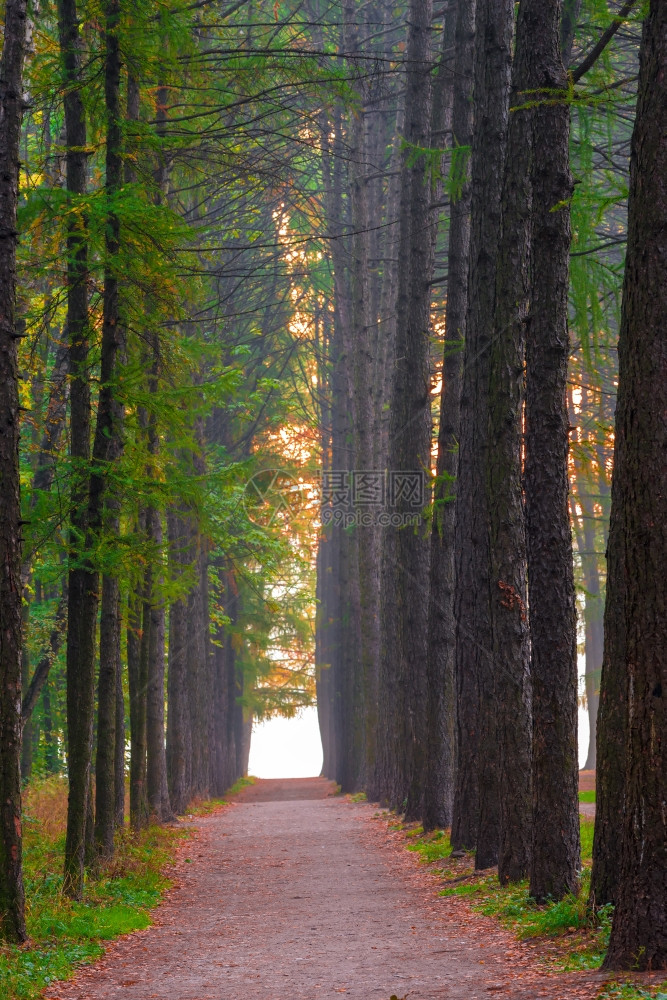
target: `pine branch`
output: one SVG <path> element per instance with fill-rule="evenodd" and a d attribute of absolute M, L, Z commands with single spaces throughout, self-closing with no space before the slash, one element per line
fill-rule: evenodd
<path fill-rule="evenodd" d="M 627 0 L 617 15 L 612 21 L 608 28 L 603 32 L 598 41 L 578 66 L 570 71 L 573 82 L 576 83 L 590 70 L 626 19 L 631 10 L 636 4 L 636 0 Z"/>

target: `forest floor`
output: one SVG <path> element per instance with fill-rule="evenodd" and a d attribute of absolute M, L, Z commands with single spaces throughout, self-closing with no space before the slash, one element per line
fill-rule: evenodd
<path fill-rule="evenodd" d="M 595 792 L 595 770 L 581 770 L 579 773 L 579 792 Z M 595 802 L 580 802 L 579 809 L 581 814 L 590 818 L 594 818 L 595 814 Z"/>
<path fill-rule="evenodd" d="M 80 971 L 75 981 L 50 985 L 45 995 L 50 1000 L 306 1000 L 343 995 L 360 1000 L 476 1000 L 495 996 L 526 1000 L 591 1000 L 599 995 L 606 977 L 598 972 L 557 973 L 546 971 L 530 942 L 520 942 L 494 919 L 473 912 L 466 898 L 439 896 L 436 874 L 405 849 L 405 837 L 391 825 L 390 817 L 370 804 L 335 795 L 335 786 L 323 779 L 292 779 L 283 781 L 259 780 L 215 813 L 195 819 L 196 835 L 183 846 L 166 900 L 154 913 L 154 925 L 112 943 L 99 963 Z"/>

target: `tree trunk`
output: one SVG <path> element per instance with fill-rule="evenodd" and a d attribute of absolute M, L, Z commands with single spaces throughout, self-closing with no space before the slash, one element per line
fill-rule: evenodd
<path fill-rule="evenodd" d="M 665 222 L 667 215 L 667 6 L 659 0 L 651 0 L 642 33 L 637 111 L 632 142 L 628 215 L 628 239 L 619 348 L 619 384 L 615 426 L 615 446 L 607 592 L 607 618 L 610 642 L 605 644 L 603 675 L 625 678 L 626 725 L 625 808 L 616 814 L 621 821 L 620 869 L 609 949 L 603 966 L 608 969 L 666 969 L 667 965 L 667 727 L 665 707 L 667 696 L 667 577 L 664 570 L 667 557 L 667 344 L 663 325 L 667 308 L 667 271 L 665 261 Z"/>
<path fill-rule="evenodd" d="M 54 738 L 51 699 L 50 685 L 47 679 L 42 689 L 42 716 L 45 750 L 45 763 L 46 773 L 51 775 L 57 773 L 59 769 L 59 764 L 56 743 Z"/>
<path fill-rule="evenodd" d="M 97 734 L 97 748 L 95 774 L 95 837 L 98 855 L 103 861 L 113 856 L 116 804 L 115 789 L 116 739 L 116 697 L 117 677 L 120 665 L 120 592 L 118 580 L 105 574 L 102 581 L 102 590 L 100 632 L 100 658 L 98 688 Z"/>
<path fill-rule="evenodd" d="M 23 587 L 21 610 L 22 621 L 21 630 L 21 690 L 24 692 L 28 690 L 30 679 L 30 656 L 27 641 L 30 614 L 29 579 L 25 573 L 25 565 L 21 572 Z M 31 776 L 33 763 L 33 736 L 32 713 L 22 715 L 21 752 L 20 765 L 21 779 L 23 783 L 27 782 Z"/>
<path fill-rule="evenodd" d="M 580 555 L 585 591 L 585 609 L 584 613 L 585 633 L 585 681 L 586 703 L 589 722 L 589 744 L 584 769 L 594 770 L 596 766 L 596 733 L 604 639 L 603 616 L 604 611 L 600 580 L 600 557 L 596 551 L 596 522 L 594 504 L 581 494 L 579 500 L 583 516 L 583 551 Z"/>
<path fill-rule="evenodd" d="M 355 82 L 359 105 L 349 117 L 347 140 L 349 149 L 348 182 L 352 236 L 350 240 L 352 257 L 350 267 L 351 315 L 346 353 L 351 385 L 353 445 L 352 450 L 352 492 L 359 475 L 373 469 L 373 429 L 374 399 L 371 300 L 369 261 L 370 252 L 368 175 L 374 168 L 369 140 L 370 98 L 371 81 L 363 77 Z M 350 691 L 353 724 L 350 768 L 342 790 L 355 791 L 364 785 L 368 767 L 375 767 L 374 726 L 368 724 L 376 703 L 379 644 L 378 613 L 378 560 L 377 533 L 373 528 L 355 525 L 349 547 L 351 559 L 356 557 L 355 575 L 358 579 L 358 624 L 360 644 L 352 666 L 354 674 Z M 365 17 L 360 17 L 353 0 L 345 0 L 345 53 L 352 66 L 358 53 L 366 50 L 368 30 Z M 352 495 L 350 508 L 355 512 L 361 509 Z"/>
<path fill-rule="evenodd" d="M 343 529 L 338 517 L 349 509 L 345 501 L 332 510 L 331 538 L 336 567 L 335 632 L 333 655 L 333 731 L 335 746 L 335 777 L 344 791 L 356 791 L 360 786 L 364 756 L 363 678 L 361 672 L 361 647 L 358 536 Z M 332 466 L 336 477 L 343 475 L 346 485 L 354 465 L 354 445 L 353 310 L 350 276 L 346 268 L 346 253 L 352 253 L 351 240 L 342 238 L 333 242 L 334 309 L 331 357 L 332 375 Z M 323 172 L 328 212 L 334 232 L 341 235 L 352 221 L 345 216 L 343 192 L 344 168 L 344 146 L 339 113 L 334 122 L 333 150 L 330 155 L 328 133 L 323 148 Z"/>
<path fill-rule="evenodd" d="M 210 736 L 212 704 L 210 665 L 208 653 L 207 632 L 209 627 L 207 578 L 208 572 L 207 542 L 194 524 L 193 531 L 193 556 L 195 567 L 195 585 L 189 596 L 188 607 L 187 673 L 188 680 L 189 714 L 191 722 L 192 755 L 191 788 L 192 794 L 205 798 L 209 796 L 210 778 Z"/>
<path fill-rule="evenodd" d="M 130 825 L 133 830 L 139 830 L 147 824 L 148 811 L 146 787 L 146 706 L 147 658 L 142 654 L 145 647 L 142 624 L 142 612 L 144 605 L 142 595 L 131 592 L 128 598 L 127 651 L 130 719 Z"/>
<path fill-rule="evenodd" d="M 472 83 L 475 7 L 474 0 L 458 0 L 456 8 L 455 52 L 452 120 L 453 148 L 452 176 L 462 173 L 460 190 L 452 193 L 450 216 L 446 320 L 433 524 L 431 546 L 427 669 L 428 685 L 428 747 L 423 824 L 425 830 L 450 826 L 452 819 L 456 756 L 456 687 L 455 666 L 456 654 L 454 606 L 455 592 L 454 547 L 462 369 L 467 303 L 468 259 L 470 235 L 470 207 L 469 156 L 456 150 L 470 146 L 472 135 Z"/>
<path fill-rule="evenodd" d="M 570 230 L 569 204 L 573 189 L 569 165 L 570 110 L 567 95 L 567 80 L 560 49 L 561 0 L 530 0 L 530 31 L 537 69 L 532 88 L 538 102 L 532 113 L 533 146 L 532 189 L 531 305 L 526 354 L 525 479 L 533 706 L 533 837 L 529 892 L 536 900 L 557 899 L 578 890 L 580 861 L 578 793 L 576 619 L 571 528 L 568 499 L 568 464 L 569 422 L 566 399 L 569 350 L 568 313 Z M 554 91 L 561 93 L 562 101 L 553 101 Z"/>
<path fill-rule="evenodd" d="M 22 642 L 21 519 L 19 480 L 19 416 L 16 305 L 16 254 L 20 132 L 23 107 L 22 83 L 26 33 L 26 0 L 7 0 L 4 13 L 4 37 L 0 68 L 0 484 L 0 640 L 0 936 L 19 943 L 26 939 L 22 861 L 20 750 L 21 746 L 21 646 Z"/>
<path fill-rule="evenodd" d="M 474 73 L 474 115 L 471 173 L 471 229 L 467 318 L 461 410 L 461 424 L 456 509 L 456 597 L 457 647 L 458 767 L 451 841 L 455 848 L 478 848 L 476 863 L 482 869 L 497 862 L 499 837 L 498 775 L 493 690 L 492 638 L 490 616 L 490 563 L 486 485 L 489 414 L 488 403 L 490 350 L 495 300 L 496 257 L 500 233 L 500 205 L 509 102 L 513 4 L 507 0 L 478 0 L 476 9 Z"/>
<path fill-rule="evenodd" d="M 389 506 L 393 515 L 420 515 L 426 496 L 418 494 L 430 467 L 431 432 L 429 343 L 430 327 L 430 292 L 433 262 L 433 242 L 430 237 L 431 209 L 431 179 L 423 157 L 414 155 L 414 150 L 430 146 L 431 86 L 430 38 L 432 11 L 431 0 L 410 0 L 408 22 L 405 118 L 405 142 L 412 153 L 404 152 L 399 225 L 397 323 L 391 394 L 388 464 Z M 388 526 L 383 529 L 382 584 L 380 608 L 383 697 L 390 700 L 386 737 L 391 779 L 389 805 L 406 812 L 406 818 L 422 817 L 426 744 L 426 673 L 429 566 L 429 539 L 420 528 Z M 410 476 L 416 476 L 417 494 L 409 493 Z"/>
<path fill-rule="evenodd" d="M 503 184 L 501 236 L 497 262 L 494 336 L 490 348 L 489 429 L 487 484 L 491 555 L 490 600 L 494 666 L 494 707 L 496 715 L 500 819 L 498 873 L 501 884 L 522 880 L 527 875 L 531 846 L 531 703 L 526 568 L 526 531 L 524 514 L 522 465 L 525 344 L 530 312 L 531 187 L 532 135 L 531 109 L 521 107 L 532 90 L 540 84 L 539 41 L 534 32 L 535 10 L 524 0 L 519 7 L 512 75 L 511 105 Z"/>
<path fill-rule="evenodd" d="M 115 722 L 116 730 L 114 772 L 115 802 L 115 826 L 119 829 L 123 828 L 125 820 L 125 741 L 126 737 L 125 718 L 125 704 L 123 687 L 122 664 L 119 645 L 117 652 L 116 687 L 116 713 Z M 122 622 L 119 622 L 119 630 L 122 626 Z M 122 600 L 119 594 L 119 598 L 122 606 Z"/>
<path fill-rule="evenodd" d="M 67 753 L 69 786 L 67 830 L 65 856 L 65 891 L 75 897 L 80 897 L 83 889 L 84 838 L 92 747 L 96 605 L 96 579 L 80 558 L 82 542 L 87 530 L 87 477 L 89 470 L 91 418 L 90 388 L 88 377 L 88 292 L 87 217 L 78 211 L 70 211 L 67 226 L 67 335 L 70 347 L 70 450 L 73 462 L 73 479 L 70 498 L 70 564 L 68 586 L 67 661 Z M 58 0 L 59 37 L 63 71 L 68 199 L 73 206 L 86 194 L 86 121 L 80 86 L 81 58 L 79 28 L 76 0 Z"/>
<path fill-rule="evenodd" d="M 175 812 L 180 815 L 186 811 L 190 796 L 190 773 L 191 739 L 188 699 L 188 682 L 186 670 L 187 614 L 187 598 L 181 597 L 170 605 L 169 624 L 167 746 L 167 767 L 170 801 Z M 172 578 L 177 583 L 187 561 L 188 551 L 188 529 L 186 519 L 171 511 L 167 515 L 169 547 L 169 558 Z"/>
<path fill-rule="evenodd" d="M 116 398 L 113 383 L 122 336 L 119 320 L 118 283 L 113 262 L 119 251 L 119 221 L 111 206 L 121 181 L 121 129 L 119 99 L 120 75 L 120 55 L 118 38 L 119 0 L 110 0 L 105 9 L 104 43 L 105 47 L 106 167 L 105 189 L 108 201 L 106 235 L 100 375 L 100 388 L 88 496 L 86 544 L 89 551 L 100 538 L 105 528 L 105 496 L 108 466 L 118 455 L 121 445 L 122 409 Z M 85 587 L 70 617 L 69 627 L 79 628 L 82 639 L 77 663 L 68 655 L 68 734 L 75 725 L 81 734 L 76 753 L 78 770 L 90 773 L 94 696 L 90 698 L 90 688 L 94 687 L 95 657 L 94 643 L 98 604 L 99 573 L 89 563 L 86 573 Z M 84 888 L 79 836 L 80 794 L 73 798 L 72 775 L 70 768 L 70 798 L 72 817 L 68 806 L 68 832 L 65 855 L 65 892 L 78 899 Z M 104 829 L 100 828 L 100 842 L 103 853 L 109 849 L 109 823 L 113 826 L 114 798 L 113 745 L 104 749 L 101 764 L 110 787 L 101 791 L 105 804 Z M 115 731 L 115 688 L 114 665 L 110 664 L 103 689 L 107 702 L 103 708 L 105 728 L 103 739 L 110 738 L 111 730 Z M 79 704 L 89 716 L 89 741 L 85 740 L 83 723 L 71 714 Z M 119 637 L 117 598 L 110 595 L 117 621 L 113 629 L 117 642 Z M 92 809 L 86 808 L 88 835 L 92 839 Z M 116 654 L 114 649 L 109 655 L 115 663 Z M 109 621 L 114 614 L 109 607 Z"/>
<path fill-rule="evenodd" d="M 165 697 L 165 612 L 164 601 L 159 591 L 162 582 L 153 571 L 150 609 L 150 634 L 148 660 L 146 724 L 147 740 L 147 793 L 150 816 L 156 821 L 163 822 L 174 818 L 169 799 L 167 780 L 164 709 Z M 153 546 L 156 566 L 160 564 L 162 541 L 161 513 L 152 507 L 147 514 L 149 539 Z"/>
<path fill-rule="evenodd" d="M 119 581 L 106 575 L 102 582 L 102 615 L 100 631 L 100 667 L 98 693 L 95 836 L 98 852 L 103 859 L 113 855 L 116 802 L 116 752 L 117 678 L 120 668 L 121 617 Z M 119 307 L 119 297 L 115 261 L 119 251 L 120 225 L 116 214 L 110 206 L 107 217 L 106 254 L 103 305 L 102 381 L 95 438 L 94 458 L 106 464 L 117 462 L 121 454 L 124 416 L 122 404 L 116 399 L 111 381 L 116 375 L 117 357 L 124 340 Z M 119 99 L 121 62 L 118 32 L 120 13 L 119 0 L 109 0 L 105 7 L 105 101 L 107 120 L 106 174 L 105 186 L 109 207 L 121 185 L 123 167 L 121 153 L 122 140 Z M 94 470 L 91 480 L 91 507 L 90 528 L 117 538 L 120 532 L 120 502 L 115 490 L 106 491 L 107 469 Z"/>
<path fill-rule="evenodd" d="M 34 511 L 40 491 L 50 491 L 55 472 L 56 457 L 65 425 L 68 388 L 69 351 L 67 343 L 63 342 L 57 346 L 51 378 L 52 389 L 43 420 L 44 427 L 36 460 L 30 492 L 30 510 Z M 33 730 L 31 716 L 53 660 L 59 649 L 63 631 L 59 606 L 57 620 L 60 624 L 55 642 L 52 633 L 50 645 L 51 650 L 42 655 L 31 678 L 28 648 L 24 641 L 22 652 L 22 687 L 24 694 L 22 708 L 23 730 L 21 771 L 23 782 L 29 778 L 32 766 L 32 738 Z M 25 591 L 23 605 L 23 637 L 28 635 L 30 612 L 30 602 Z M 32 558 L 29 554 L 22 564 L 22 580 L 28 581 L 31 570 Z M 27 702 L 28 693 L 31 697 Z"/>

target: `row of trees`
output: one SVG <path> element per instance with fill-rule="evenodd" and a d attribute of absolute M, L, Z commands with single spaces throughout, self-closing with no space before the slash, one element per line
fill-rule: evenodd
<path fill-rule="evenodd" d="M 528 876 L 537 900 L 578 890 L 576 589 L 584 617 L 588 706 L 594 720 L 601 662 L 601 616 L 612 447 L 622 447 L 612 429 L 630 139 L 636 94 L 640 12 L 629 2 L 612 14 L 597 0 L 521 0 L 516 21 L 510 0 L 452 0 L 439 11 L 428 0 L 266 4 L 253 0 L 125 7 L 117 0 L 46 3 L 27 21 L 25 4 L 7 0 L 2 61 L 3 280 L 2 523 L 2 840 L 0 904 L 6 936 L 23 939 L 18 752 L 23 731 L 23 772 L 68 770 L 69 800 L 64 888 L 75 897 L 83 892 L 85 867 L 109 857 L 124 810 L 125 764 L 129 756 L 130 822 L 135 827 L 181 812 L 192 796 L 220 793 L 246 768 L 251 718 L 309 702 L 315 676 L 327 775 L 434 827 L 451 825 L 454 847 L 475 849 L 478 868 L 498 864 L 502 882 Z M 641 518 L 631 476 L 659 465 L 660 440 L 638 381 L 624 403 L 631 457 L 633 413 L 642 413 L 642 459 L 627 458 L 627 485 L 613 490 L 607 637 L 598 746 L 599 786 L 592 902 L 619 901 L 610 963 L 658 966 L 666 960 L 655 916 L 666 903 L 659 814 L 662 748 L 660 654 L 625 660 L 639 598 L 626 601 L 625 544 L 637 530 L 660 563 L 664 490 Z M 659 400 L 660 219 L 660 70 L 664 65 L 664 13 L 652 2 L 644 21 L 628 246 L 649 248 L 653 270 L 628 260 L 623 325 L 628 360 L 644 334 L 651 399 Z M 659 608 L 659 583 L 632 571 Z M 627 890 L 642 864 L 640 907 Z M 654 613 L 645 605 L 650 641 L 659 639 Z"/>
<path fill-rule="evenodd" d="M 61 0 L 26 13 L 26 4 L 6 5 L 3 52 L 3 177 L 9 178 L 3 201 L 3 293 L 3 470 L 2 684 L 3 836 L 0 911 L 6 936 L 24 940 L 18 753 L 22 735 L 22 774 L 67 772 L 69 791 L 63 889 L 80 898 L 87 866 L 103 864 L 113 854 L 115 831 L 125 823 L 126 768 L 129 772 L 129 819 L 133 830 L 183 814 L 192 798 L 222 794 L 247 768 L 252 718 L 294 710 L 311 701 L 314 600 L 311 527 L 307 519 L 273 522 L 266 510 L 264 468 L 283 465 L 294 437 L 302 460 L 315 439 L 308 329 L 298 320 L 304 297 L 318 287 L 321 258 L 312 252 L 312 284 L 301 288 L 288 234 L 314 215 L 304 175 L 308 143 L 284 138 L 303 123 L 296 85 L 344 88 L 305 58 L 294 67 L 290 26 L 247 4 L 125 6 Z"/>
<path fill-rule="evenodd" d="M 451 826 L 453 848 L 474 850 L 480 870 L 497 864 L 501 883 L 529 877 L 530 894 L 540 902 L 579 891 L 580 858 L 577 783 L 577 629 L 573 533 L 576 538 L 593 748 L 602 655 L 602 594 L 612 443 L 618 459 L 620 419 L 653 428 L 658 389 L 642 399 L 638 380 L 661 378 L 652 286 L 650 314 L 628 316 L 639 287 L 657 280 L 657 257 L 650 278 L 638 275 L 643 265 L 628 259 L 622 311 L 626 342 L 637 345 L 634 415 L 612 417 L 627 170 L 639 40 L 631 2 L 597 29 L 586 5 L 521 1 L 515 23 L 513 3 L 462 0 L 435 14 L 427 0 L 412 0 L 405 44 L 379 6 L 345 7 L 339 44 L 354 82 L 356 105 L 327 121 L 322 143 L 330 229 L 345 236 L 332 258 L 335 292 L 330 350 L 330 413 L 322 459 L 332 481 L 323 498 L 324 533 L 319 553 L 318 699 L 327 773 L 349 791 L 360 789 L 429 828 Z M 649 845 L 666 842 L 660 813 L 664 727 L 660 706 L 665 658 L 658 649 L 651 669 L 627 658 L 626 631 L 638 640 L 636 613 L 644 616 L 645 641 L 659 632 L 656 588 L 635 565 L 631 605 L 625 557 L 633 526 L 656 552 L 664 551 L 664 512 L 634 518 L 653 490 L 629 480 L 622 514 L 612 512 L 607 613 L 617 622 L 607 634 L 597 746 L 599 784 L 591 904 L 618 902 L 609 966 L 664 967 L 664 854 Z M 653 4 L 646 13 L 640 60 L 640 100 L 633 141 L 631 220 L 659 174 L 660 151 L 647 136 L 666 123 L 657 92 L 664 14 Z M 360 514 L 373 500 L 354 490 L 361 475 L 386 468 L 389 485 L 399 474 L 427 474 L 435 464 L 433 501 L 420 528 L 415 529 L 413 496 L 394 497 L 393 513 L 404 516 L 381 524 Z M 348 167 L 329 165 L 331 141 L 347 151 Z M 404 78 L 393 74 L 398 49 L 405 54 Z M 630 903 L 633 881 L 645 887 L 641 902 Z M 665 214 L 650 231 L 657 246 Z M 432 440 L 432 411 L 438 418 L 437 448 Z"/>

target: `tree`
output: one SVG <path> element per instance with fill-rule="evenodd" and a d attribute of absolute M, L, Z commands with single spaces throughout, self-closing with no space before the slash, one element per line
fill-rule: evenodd
<path fill-rule="evenodd" d="M 23 68 L 26 33 L 26 0 L 6 0 L 3 47 L 0 59 L 0 521 L 0 902 L 0 934 L 8 939 L 20 942 L 26 939 L 22 861 L 20 769 L 21 717 L 21 514 L 19 488 L 19 418 L 16 297 L 16 253 L 19 174 L 19 148 L 23 107 Z"/>
<path fill-rule="evenodd" d="M 119 289 L 117 259 L 119 251 L 120 223 L 113 205 L 122 180 L 122 127 L 119 96 L 121 68 L 119 33 L 120 8 L 117 0 L 109 0 L 105 8 L 105 95 L 106 125 L 105 192 L 108 203 L 105 245 L 107 257 L 104 274 L 101 384 L 95 440 L 94 458 L 103 463 L 116 462 L 122 449 L 121 432 L 123 413 L 112 382 L 115 377 L 115 360 L 124 339 L 119 306 Z M 119 582 L 114 576 L 105 573 L 102 580 L 102 608 L 98 697 L 98 729 L 96 772 L 95 831 L 98 850 L 104 858 L 113 855 L 116 806 L 115 784 L 116 742 L 116 692 L 121 630 Z M 105 494 L 97 501 L 100 509 L 89 517 L 89 526 L 117 532 L 119 528 L 118 501 Z M 102 474 L 100 470 L 94 474 L 95 483 Z M 91 506 L 95 495 L 91 482 Z"/>
<path fill-rule="evenodd" d="M 489 422 L 489 352 L 495 304 L 496 256 L 500 234 L 502 179 L 508 120 L 514 5 L 503 0 L 478 0 L 476 12 L 473 101 L 475 118 L 472 143 L 471 184 L 471 224 L 468 305 L 461 405 L 461 425 L 456 510 L 456 573 L 458 764 L 451 843 L 458 848 L 479 848 L 475 864 L 482 869 L 496 864 L 498 855 L 499 819 L 497 748 L 493 702 L 493 666 L 490 612 L 490 562 L 486 476 Z"/>
<path fill-rule="evenodd" d="M 664 459 L 667 446 L 667 349 L 664 332 L 667 291 L 665 252 L 667 149 L 667 7 L 658 0 L 651 0 L 642 33 L 638 102 L 632 144 L 628 215 L 628 240 L 619 349 L 619 382 L 616 418 L 603 672 L 603 697 L 608 696 L 610 681 L 624 689 L 625 727 L 624 807 L 621 819 L 620 867 L 609 949 L 603 967 L 610 968 L 667 969 L 667 822 L 664 805 L 667 794 L 667 727 L 664 708 L 667 689 L 667 585 L 664 568 L 667 551 L 667 465 Z"/>
<path fill-rule="evenodd" d="M 569 423 L 566 394 L 570 345 L 568 324 L 569 260 L 571 237 L 569 204 L 573 189 L 569 163 L 570 116 L 566 73 L 562 63 L 560 29 L 561 3 L 530 4 L 538 74 L 532 81 L 538 103 L 532 114 L 533 159 L 530 179 L 532 188 L 531 303 L 526 350 L 525 482 L 533 708 L 533 835 L 529 892 L 539 901 L 577 891 L 580 864 L 578 798 L 576 621 L 571 530 L 568 499 L 568 465 Z"/>
<path fill-rule="evenodd" d="M 456 763 L 456 682 L 455 559 L 456 491 L 463 349 L 466 324 L 470 227 L 470 165 L 469 148 L 472 136 L 473 108 L 471 97 L 474 42 L 475 3 L 471 0 L 460 0 L 456 5 L 455 50 L 453 61 L 452 139 L 450 195 L 451 199 L 447 270 L 447 299 L 436 478 L 434 493 L 430 564 L 427 669 L 428 695 L 427 710 L 428 740 L 423 825 L 425 830 L 450 826 L 452 819 Z M 447 71 L 451 72 L 452 56 L 447 52 Z"/>
<path fill-rule="evenodd" d="M 70 541 L 71 547 L 68 589 L 67 654 L 68 695 L 67 714 L 69 722 L 67 734 L 69 786 L 65 889 L 76 896 L 82 893 L 85 822 L 89 785 L 94 701 L 95 607 L 86 598 L 96 586 L 88 569 L 79 558 L 81 546 L 87 530 L 87 479 L 90 456 L 91 402 L 88 374 L 88 354 L 89 348 L 87 215 L 75 208 L 86 192 L 86 121 L 81 89 L 81 58 L 78 14 L 75 0 L 59 0 L 58 9 L 59 38 L 63 72 L 66 145 L 67 192 L 73 210 L 69 215 L 67 227 L 67 334 L 70 347 L 70 425 L 74 480 L 71 485 Z"/>
<path fill-rule="evenodd" d="M 429 229 L 432 219 L 427 167 L 423 154 L 430 144 L 431 98 L 431 61 L 430 38 L 432 7 L 430 0 L 411 0 L 408 21 L 405 115 L 405 144 L 400 204 L 396 340 L 391 385 L 388 464 L 390 477 L 401 472 L 424 474 L 430 467 L 431 426 L 429 353 L 430 287 L 433 265 L 433 243 Z M 392 699 L 385 717 L 388 726 L 382 737 L 386 742 L 387 773 L 383 777 L 383 795 L 394 808 L 403 809 L 411 819 L 422 816 L 426 732 L 426 658 L 427 652 L 429 541 L 422 532 L 406 526 L 384 528 L 382 558 L 380 699 Z M 398 496 L 396 510 L 401 515 L 412 511 L 410 498 Z"/>
<path fill-rule="evenodd" d="M 526 582 L 526 545 L 522 469 L 525 339 L 530 313 L 530 268 L 532 195 L 530 177 L 532 155 L 531 112 L 523 106 L 526 92 L 534 88 L 535 47 L 538 43 L 531 21 L 530 2 L 519 4 L 513 65 L 508 135 L 504 165 L 500 235 L 496 276 L 493 338 L 490 345 L 489 382 L 489 419 L 486 479 L 486 502 L 489 518 L 490 584 L 490 617 L 493 648 L 492 694 L 498 749 L 499 827 L 498 873 L 501 883 L 525 878 L 530 856 L 531 824 L 531 691 L 529 673 L 529 642 Z"/>

